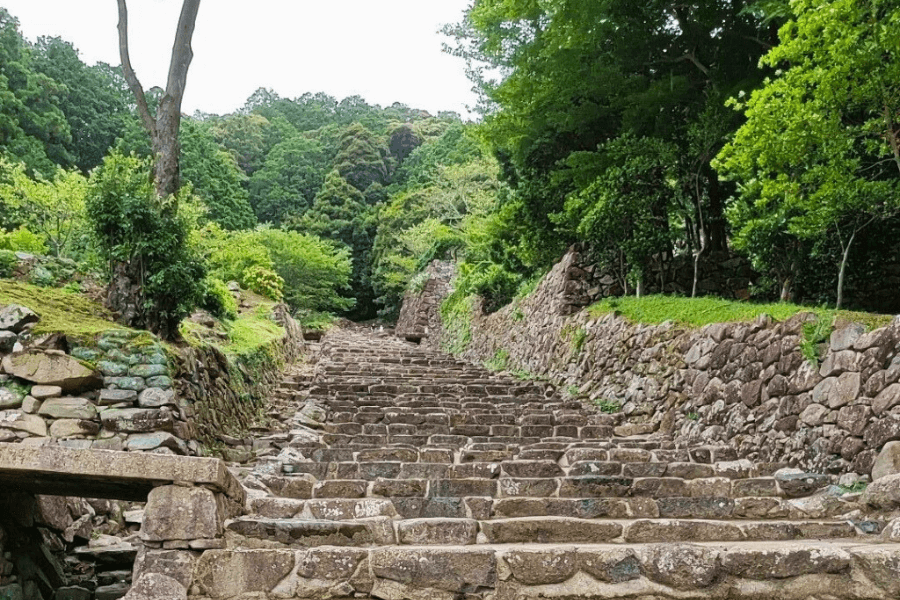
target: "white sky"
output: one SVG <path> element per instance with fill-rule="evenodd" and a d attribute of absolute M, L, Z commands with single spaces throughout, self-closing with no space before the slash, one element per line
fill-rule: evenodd
<path fill-rule="evenodd" d="M 234 111 L 259 87 L 270 87 L 283 97 L 295 98 L 306 92 L 325 92 L 340 99 L 358 94 L 371 104 L 389 105 L 396 101 L 431 112 L 450 109 L 466 116 L 466 105 L 474 105 L 476 100 L 464 72 L 464 62 L 441 52 L 442 35 L 437 32 L 443 24 L 458 22 L 470 0 L 205 0 L 201 3 L 193 43 L 195 57 L 189 72 L 183 110 L 222 114 Z M 74 44 L 87 64 L 103 61 L 119 65 L 116 0 L 0 0 L 0 4 L 19 20 L 23 34 L 32 41 L 42 35 L 58 36 Z M 129 0 L 129 27 L 132 63 L 145 89 L 164 86 L 181 0 Z"/>

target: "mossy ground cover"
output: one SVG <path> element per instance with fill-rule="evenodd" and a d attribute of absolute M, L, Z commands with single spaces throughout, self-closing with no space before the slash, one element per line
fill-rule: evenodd
<path fill-rule="evenodd" d="M 262 302 L 250 310 L 245 312 L 228 325 L 228 342 L 222 346 L 222 350 L 227 354 L 239 356 L 246 356 L 284 336 L 284 329 L 271 319 L 271 314 L 274 304 L 269 302 Z"/>
<path fill-rule="evenodd" d="M 25 283 L 8 280 L 0 280 L 0 305 L 19 304 L 28 307 L 42 317 L 34 329 L 37 334 L 60 332 L 76 337 L 90 337 L 114 329 L 125 329 L 120 325 L 116 324 L 111 313 L 100 304 L 78 293 L 55 288 L 40 287 Z"/>
<path fill-rule="evenodd" d="M 775 321 L 782 321 L 802 312 L 815 313 L 819 321 L 831 323 L 836 318 L 841 321 L 861 323 L 871 330 L 889 324 L 893 316 L 868 313 L 810 307 L 787 303 L 754 303 L 707 297 L 691 298 L 661 295 L 651 295 L 640 298 L 632 297 L 608 298 L 596 303 L 587 309 L 594 318 L 613 312 L 635 323 L 656 324 L 671 321 L 681 326 L 698 327 L 714 323 L 735 322 L 749 322 L 764 314 L 771 316 Z"/>

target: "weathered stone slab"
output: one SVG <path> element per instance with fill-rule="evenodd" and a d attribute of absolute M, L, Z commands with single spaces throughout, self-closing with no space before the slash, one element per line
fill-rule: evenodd
<path fill-rule="evenodd" d="M 39 322 L 39 315 L 28 308 L 20 305 L 11 304 L 0 308 L 0 330 L 16 333 L 23 331 L 28 324 Z"/>
<path fill-rule="evenodd" d="M 18 410 L 7 410 L 5 411 L 0 411 L 0 429 L 7 429 L 17 431 L 22 431 L 38 437 L 45 437 L 49 434 L 46 422 L 41 418 L 36 415 L 31 414 Z"/>
<path fill-rule="evenodd" d="M 102 378 L 100 373 L 89 368 L 74 358 L 65 354 L 34 351 L 29 351 L 16 354 L 10 354 L 3 358 L 2 365 L 5 372 L 21 379 L 40 385 L 60 386 L 64 391 L 78 391 L 86 389 L 95 389 L 102 386 Z"/>
<path fill-rule="evenodd" d="M 194 581 L 200 588 L 204 595 L 215 599 L 240 597 L 252 593 L 267 593 L 274 589 L 293 569 L 295 564 L 295 552 L 290 550 L 211 550 L 203 553 L 197 563 L 194 574 Z"/>
<path fill-rule="evenodd" d="M 495 588 L 497 581 L 497 564 L 494 550 L 489 548 L 484 549 L 416 548 L 389 547 L 373 549 L 370 554 L 370 562 L 373 573 L 378 578 L 401 583 L 417 589 L 434 589 L 452 592 L 464 592 L 481 588 Z"/>
<path fill-rule="evenodd" d="M 149 493 L 140 534 L 143 540 L 154 542 L 160 541 L 209 539 L 220 537 L 224 530 L 225 510 L 215 493 L 205 488 L 176 485 L 156 487 Z"/>
<path fill-rule="evenodd" d="M 96 408 L 89 400 L 82 398 L 77 398 L 68 397 L 64 398 L 52 398 L 44 401 L 38 413 L 39 415 L 59 419 L 76 419 L 91 420 L 96 418 L 98 413 Z"/>
<path fill-rule="evenodd" d="M 173 578 L 157 573 L 148 573 L 139 578 L 123 598 L 123 600 L 187 600 L 187 590 L 183 585 Z"/>
<path fill-rule="evenodd" d="M 873 482 L 889 475 L 900 473 L 900 442 L 895 441 L 885 444 L 875 461 L 871 474 Z"/>
<path fill-rule="evenodd" d="M 0 444 L 0 486 L 37 493 L 86 497 L 143 501 L 154 487 L 180 482 L 190 483 L 224 493 L 242 505 L 244 494 L 243 488 L 220 460 L 209 458 L 181 457 L 146 453 L 134 453 L 99 450 L 76 450 L 59 447 L 27 447 L 20 444 Z"/>

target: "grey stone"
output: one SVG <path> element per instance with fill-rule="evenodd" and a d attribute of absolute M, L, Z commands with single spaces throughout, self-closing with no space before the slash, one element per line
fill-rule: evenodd
<path fill-rule="evenodd" d="M 31 396 L 27 396 L 23 401 L 21 408 L 23 412 L 30 414 L 36 414 L 39 410 L 42 403 L 38 400 Z"/>
<path fill-rule="evenodd" d="M 0 331 L 0 354 L 5 354 L 13 351 L 14 347 L 18 340 L 17 334 L 10 331 Z"/>
<path fill-rule="evenodd" d="M 175 451 L 179 454 L 188 454 L 185 442 L 167 432 L 152 432 L 150 433 L 138 433 L 129 435 L 126 444 L 128 451 L 149 451 L 161 447 L 169 448 Z"/>
<path fill-rule="evenodd" d="M 174 405 L 176 401 L 174 391 L 151 387 L 146 389 L 141 392 L 138 398 L 138 405 L 143 408 L 157 408 L 168 405 Z"/>
<path fill-rule="evenodd" d="M 168 375 L 169 371 L 166 365 L 152 364 L 146 365 L 135 365 L 129 368 L 129 374 L 130 376 L 143 378 Z"/>
<path fill-rule="evenodd" d="M 880 415 L 889 409 L 900 404 L 900 383 L 893 383 L 880 392 L 875 398 L 872 403 L 872 407 L 873 411 L 876 415 Z"/>
<path fill-rule="evenodd" d="M 863 494 L 862 501 L 875 508 L 886 510 L 894 510 L 900 507 L 900 474 L 892 474 L 883 476 L 869 484 Z"/>
<path fill-rule="evenodd" d="M 690 544 L 654 544 L 641 551 L 645 573 L 650 580 L 682 590 L 697 589 L 709 586 L 715 579 L 719 572 L 718 550 Z"/>
<path fill-rule="evenodd" d="M 841 407 L 851 403 L 859 397 L 861 385 L 861 377 L 859 372 L 847 372 L 840 375 L 835 383 L 829 391 L 828 398 L 828 406 L 833 409 Z"/>
<path fill-rule="evenodd" d="M 175 579 L 158 573 L 148 573 L 143 575 L 137 580 L 122 600 L 187 600 L 187 589 Z"/>
<path fill-rule="evenodd" d="M 89 400 L 82 398 L 65 397 L 63 398 L 52 398 L 43 402 L 38 413 L 40 415 L 60 419 L 76 419 L 91 420 L 96 418 L 98 413 L 96 408 Z"/>
<path fill-rule="evenodd" d="M 81 419 L 57 419 L 51 423 L 49 433 L 51 437 L 62 439 L 76 437 L 92 436 L 97 434 L 101 428 L 98 422 Z"/>
<path fill-rule="evenodd" d="M 113 431 L 129 433 L 144 433 L 158 431 L 174 431 L 174 419 L 172 413 L 157 409 L 127 408 L 125 409 L 109 409 L 99 413 L 104 428 Z"/>
<path fill-rule="evenodd" d="M 99 388 L 103 382 L 99 373 L 87 367 L 74 358 L 65 354 L 34 351 L 29 351 L 5 356 L 2 361 L 2 365 L 5 372 L 35 384 L 58 386 L 68 392 L 75 392 L 83 390 Z"/>
<path fill-rule="evenodd" d="M 860 324 L 853 323 L 841 329 L 833 331 L 830 337 L 830 348 L 832 352 L 836 352 L 852 348 L 858 339 L 865 334 L 865 327 Z"/>
<path fill-rule="evenodd" d="M 194 558 L 190 552 L 178 550 L 151 550 L 139 551 L 134 567 L 134 572 L 138 580 L 143 574 L 153 573 L 162 574 L 175 580 L 183 586 L 189 589 L 192 583 Z"/>
<path fill-rule="evenodd" d="M 890 475 L 894 475 L 900 473 L 900 441 L 893 441 L 885 444 L 875 461 L 871 475 L 873 482 Z"/>
<path fill-rule="evenodd" d="M 146 378 L 146 384 L 151 387 L 159 388 L 164 389 L 169 389 L 173 387 L 173 382 L 171 378 L 167 376 L 157 376 L 153 377 Z"/>
<path fill-rule="evenodd" d="M 147 385 L 144 379 L 139 377 L 104 377 L 104 384 L 109 387 L 116 389 L 127 390 L 132 390 L 138 392 L 145 390 Z"/>
<path fill-rule="evenodd" d="M 789 473 L 779 472 L 775 474 L 775 479 L 786 496 L 792 498 L 796 498 L 810 495 L 830 483 L 830 476 L 812 473 Z"/>
<path fill-rule="evenodd" d="M 212 539 L 222 536 L 225 516 L 223 504 L 212 491 L 204 488 L 170 485 L 154 488 L 148 496 L 143 522 L 140 533 L 141 539 L 147 542 L 178 540 Z"/>
<path fill-rule="evenodd" d="M 123 364 L 111 361 L 100 361 L 97 365 L 102 374 L 109 377 L 118 377 L 125 376 L 128 374 L 129 366 Z"/>
<path fill-rule="evenodd" d="M 22 431 L 38 437 L 46 437 L 48 433 L 47 423 L 43 419 L 36 415 L 29 414 L 19 410 L 7 410 L 5 411 L 0 411 L 0 428 L 18 431 Z"/>
<path fill-rule="evenodd" d="M 805 424 L 812 427 L 815 427 L 823 424 L 826 416 L 829 414 L 830 410 L 826 407 L 820 404 L 811 404 L 799 415 L 799 419 Z"/>
<path fill-rule="evenodd" d="M 102 389 L 99 395 L 98 404 L 102 406 L 125 403 L 132 403 L 136 401 L 138 397 L 138 393 L 134 390 L 120 389 Z"/>
<path fill-rule="evenodd" d="M 856 436 L 861 436 L 865 431 L 868 421 L 872 414 L 872 410 L 868 405 L 862 404 L 842 407 L 838 413 L 837 422 L 838 426 Z"/>
<path fill-rule="evenodd" d="M 37 323 L 40 318 L 38 314 L 26 307 L 15 304 L 11 304 L 6 306 L 0 307 L 0 330 L 18 333 L 22 332 L 28 324 Z"/>
<path fill-rule="evenodd" d="M 31 389 L 30 395 L 38 400 L 43 400 L 62 396 L 63 390 L 60 386 L 34 385 Z"/>
<path fill-rule="evenodd" d="M 24 394 L 20 393 L 8 388 L 0 387 L 0 410 L 13 409 L 21 407 L 25 397 Z"/>

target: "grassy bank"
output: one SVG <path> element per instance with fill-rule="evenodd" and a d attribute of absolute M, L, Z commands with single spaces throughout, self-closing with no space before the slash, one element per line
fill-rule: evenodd
<path fill-rule="evenodd" d="M 761 304 L 708 297 L 690 298 L 661 295 L 651 295 L 640 298 L 632 297 L 608 298 L 594 304 L 587 309 L 592 316 L 596 317 L 612 313 L 619 315 L 635 323 L 658 324 L 668 321 L 687 327 L 701 327 L 712 323 L 741 322 L 751 321 L 764 314 L 770 316 L 777 321 L 782 321 L 802 312 L 813 312 L 821 322 L 831 322 L 835 319 L 864 324 L 869 330 L 890 324 L 893 316 L 869 313 L 809 307 L 786 303 L 773 303 Z"/>

